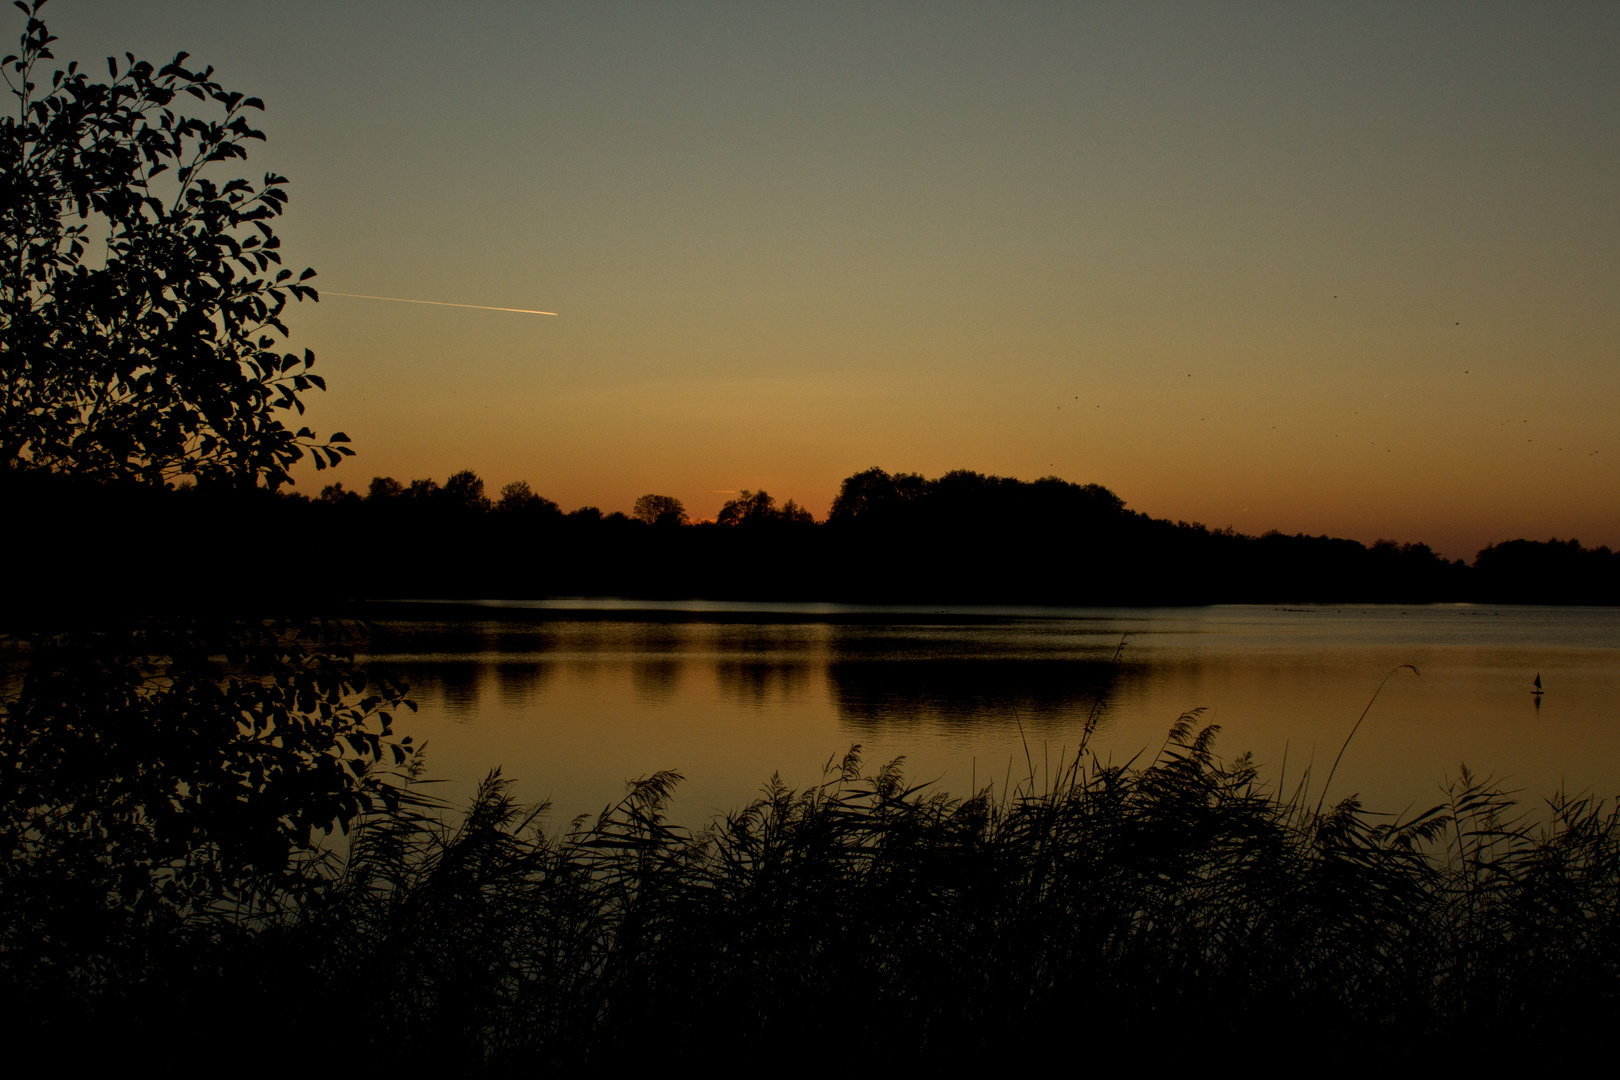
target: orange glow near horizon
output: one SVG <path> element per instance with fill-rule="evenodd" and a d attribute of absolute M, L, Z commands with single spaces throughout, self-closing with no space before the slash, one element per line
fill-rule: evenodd
<path fill-rule="evenodd" d="M 288 175 L 292 200 L 278 228 L 288 266 L 317 268 L 316 288 L 433 303 L 323 303 L 290 308 L 291 349 L 313 348 L 329 386 L 303 422 L 348 433 L 360 455 L 335 473 L 299 472 L 303 488 L 478 471 L 492 490 L 519 478 L 559 504 L 627 511 L 647 491 L 678 496 L 695 517 L 713 517 L 728 489 L 761 488 L 824 516 L 842 478 L 870 466 L 935 475 L 953 469 L 1104 484 L 1144 513 L 1225 527 L 1426 542 L 1452 558 L 1516 536 L 1620 545 L 1620 217 L 1612 187 L 1620 168 L 1620 8 L 1251 8 L 1246 6 L 825 8 L 442 6 L 287 4 L 268 11 L 135 2 L 51 9 L 60 57 L 170 57 L 180 48 L 268 106 L 247 168 Z M 447 303 L 475 298 L 504 311 L 542 301 L 568 318 L 516 319 Z"/>

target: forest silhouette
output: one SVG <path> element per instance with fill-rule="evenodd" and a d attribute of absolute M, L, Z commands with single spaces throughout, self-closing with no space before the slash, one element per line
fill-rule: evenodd
<path fill-rule="evenodd" d="M 471 470 L 436 481 L 374 478 L 363 495 L 333 483 L 314 500 L 290 491 L 203 484 L 172 489 L 20 471 L 0 477 L 0 507 L 31 528 L 6 536 L 7 556 L 38 569 L 16 585 L 15 610 L 204 604 L 396 599 L 534 599 L 563 596 L 926 604 L 1195 605 L 1214 603 L 1431 603 L 1615 604 L 1620 601 L 1620 559 L 1606 547 L 1584 548 L 1576 540 L 1511 540 L 1484 548 L 1470 564 L 1447 560 L 1422 543 L 1375 542 L 1272 532 L 1257 536 L 1134 513 L 1108 488 L 1047 477 L 1030 482 L 960 470 L 932 479 L 873 468 L 846 478 L 826 520 L 817 521 L 791 501 L 780 507 L 766 491 L 747 491 L 725 504 L 715 522 L 690 522 L 678 498 L 644 495 L 632 516 L 584 507 L 567 512 L 518 481 L 492 499 Z M 143 568 L 140 574 L 97 576 L 76 571 L 112 561 Z M 317 560 L 299 538 L 321 537 L 338 550 Z M 241 572 L 255 551 L 264 557 L 260 571 Z"/>

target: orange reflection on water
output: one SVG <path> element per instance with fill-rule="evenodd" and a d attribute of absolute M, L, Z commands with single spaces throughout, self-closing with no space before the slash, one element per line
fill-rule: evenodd
<path fill-rule="evenodd" d="M 629 607 L 614 611 L 512 610 L 481 620 L 381 622 L 372 654 L 410 679 L 421 710 L 406 729 L 429 744 L 427 772 L 448 781 L 440 793 L 458 803 L 491 766 L 501 765 L 526 800 L 552 799 L 553 823 L 599 809 L 622 793 L 624 780 L 671 768 L 684 774 L 670 819 L 691 826 L 745 803 L 774 772 L 792 787 L 815 782 L 824 763 L 858 743 L 874 765 L 904 755 L 907 774 L 957 793 L 1034 776 L 1039 785 L 1073 755 L 1089 714 L 1102 709 L 1089 749 L 1105 762 L 1152 758 L 1176 716 L 1194 707 L 1223 728 L 1216 747 L 1227 756 L 1252 751 L 1264 782 L 1294 787 L 1310 767 L 1313 798 L 1352 726 L 1385 676 L 1399 664 L 1413 664 L 1422 677 L 1400 672 L 1386 684 L 1340 764 L 1329 799 L 1358 794 L 1369 808 L 1394 811 L 1434 803 L 1461 763 L 1519 789 L 1535 804 L 1559 787 L 1609 796 L 1619 789 L 1620 613 L 1606 609 L 1221 607 L 1177 610 L 888 612 L 823 606 L 708 605 L 709 611 Z M 1529 691 L 1537 671 L 1549 689 L 1539 708 Z"/>

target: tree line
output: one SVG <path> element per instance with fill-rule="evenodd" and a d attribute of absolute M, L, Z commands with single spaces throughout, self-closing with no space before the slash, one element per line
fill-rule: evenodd
<path fill-rule="evenodd" d="M 334 482 L 314 497 L 260 486 L 111 484 L 38 472 L 12 472 L 0 493 L 13 519 L 34 524 L 6 538 L 14 564 L 45 565 L 20 590 L 33 606 L 124 597 L 145 605 L 239 598 L 540 598 L 565 595 L 938 604 L 1189 605 L 1224 602 L 1477 602 L 1597 604 L 1620 603 L 1620 561 L 1608 547 L 1585 548 L 1577 540 L 1512 540 L 1488 546 L 1470 563 L 1446 559 L 1424 544 L 1270 533 L 1253 535 L 1137 513 L 1108 488 L 1050 477 L 1029 481 L 959 470 L 934 478 L 873 468 L 845 478 L 826 520 L 817 521 L 792 499 L 780 504 L 766 491 L 741 490 L 711 521 L 694 522 L 675 496 L 644 494 L 627 514 L 587 505 L 568 511 L 519 480 L 490 495 L 483 479 L 468 469 L 438 481 L 374 477 L 363 494 Z M 93 578 L 71 571 L 110 560 L 142 572 Z"/>
<path fill-rule="evenodd" d="M 448 510 L 452 512 L 495 513 L 538 520 L 567 516 L 581 520 L 632 520 L 649 525 L 673 526 L 693 523 L 681 500 L 670 495 L 648 494 L 638 497 L 628 518 L 620 511 L 604 515 L 598 507 L 583 506 L 565 516 L 558 503 L 536 494 L 525 480 L 508 483 L 494 500 L 485 494 L 485 481 L 469 469 L 451 475 L 442 486 L 430 478 L 414 480 L 407 485 L 391 477 L 373 477 L 364 496 L 338 482 L 323 487 L 318 501 L 352 508 L 363 504 L 375 508 L 390 504 L 403 504 L 427 514 Z M 768 522 L 813 523 L 813 516 L 791 499 L 781 506 L 766 491 L 743 490 L 722 505 L 715 523 L 722 525 L 757 524 Z M 296 500 L 302 496 L 289 493 L 289 498 Z"/>

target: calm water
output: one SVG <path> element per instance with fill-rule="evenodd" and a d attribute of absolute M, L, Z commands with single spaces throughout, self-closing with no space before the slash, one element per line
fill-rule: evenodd
<path fill-rule="evenodd" d="M 904 755 L 908 776 L 960 793 L 1036 773 L 1038 782 L 1075 750 L 1088 713 L 1102 708 L 1090 751 L 1117 762 L 1157 754 L 1174 719 L 1192 708 L 1223 729 L 1216 745 L 1225 757 L 1251 752 L 1268 781 L 1293 786 L 1309 762 L 1319 783 L 1353 724 L 1393 667 L 1415 665 L 1390 677 L 1339 768 L 1330 796 L 1357 794 L 1374 810 L 1433 803 L 1463 762 L 1538 801 L 1560 787 L 1611 797 L 1620 792 L 1620 610 L 1454 606 L 1309 608 L 1232 606 L 1192 609 L 872 609 L 841 606 L 555 601 L 488 607 L 489 618 L 381 620 L 369 656 L 404 675 L 421 710 L 404 729 L 428 744 L 428 773 L 446 780 L 439 794 L 459 802 L 490 767 L 500 764 L 526 800 L 551 799 L 553 823 L 600 808 L 622 795 L 624 780 L 668 768 L 685 774 L 671 817 L 690 826 L 746 802 L 773 772 L 794 787 L 813 782 L 827 761 L 857 743 L 874 764 Z M 1538 671 L 1547 690 L 1539 705 L 1529 690 Z"/>

